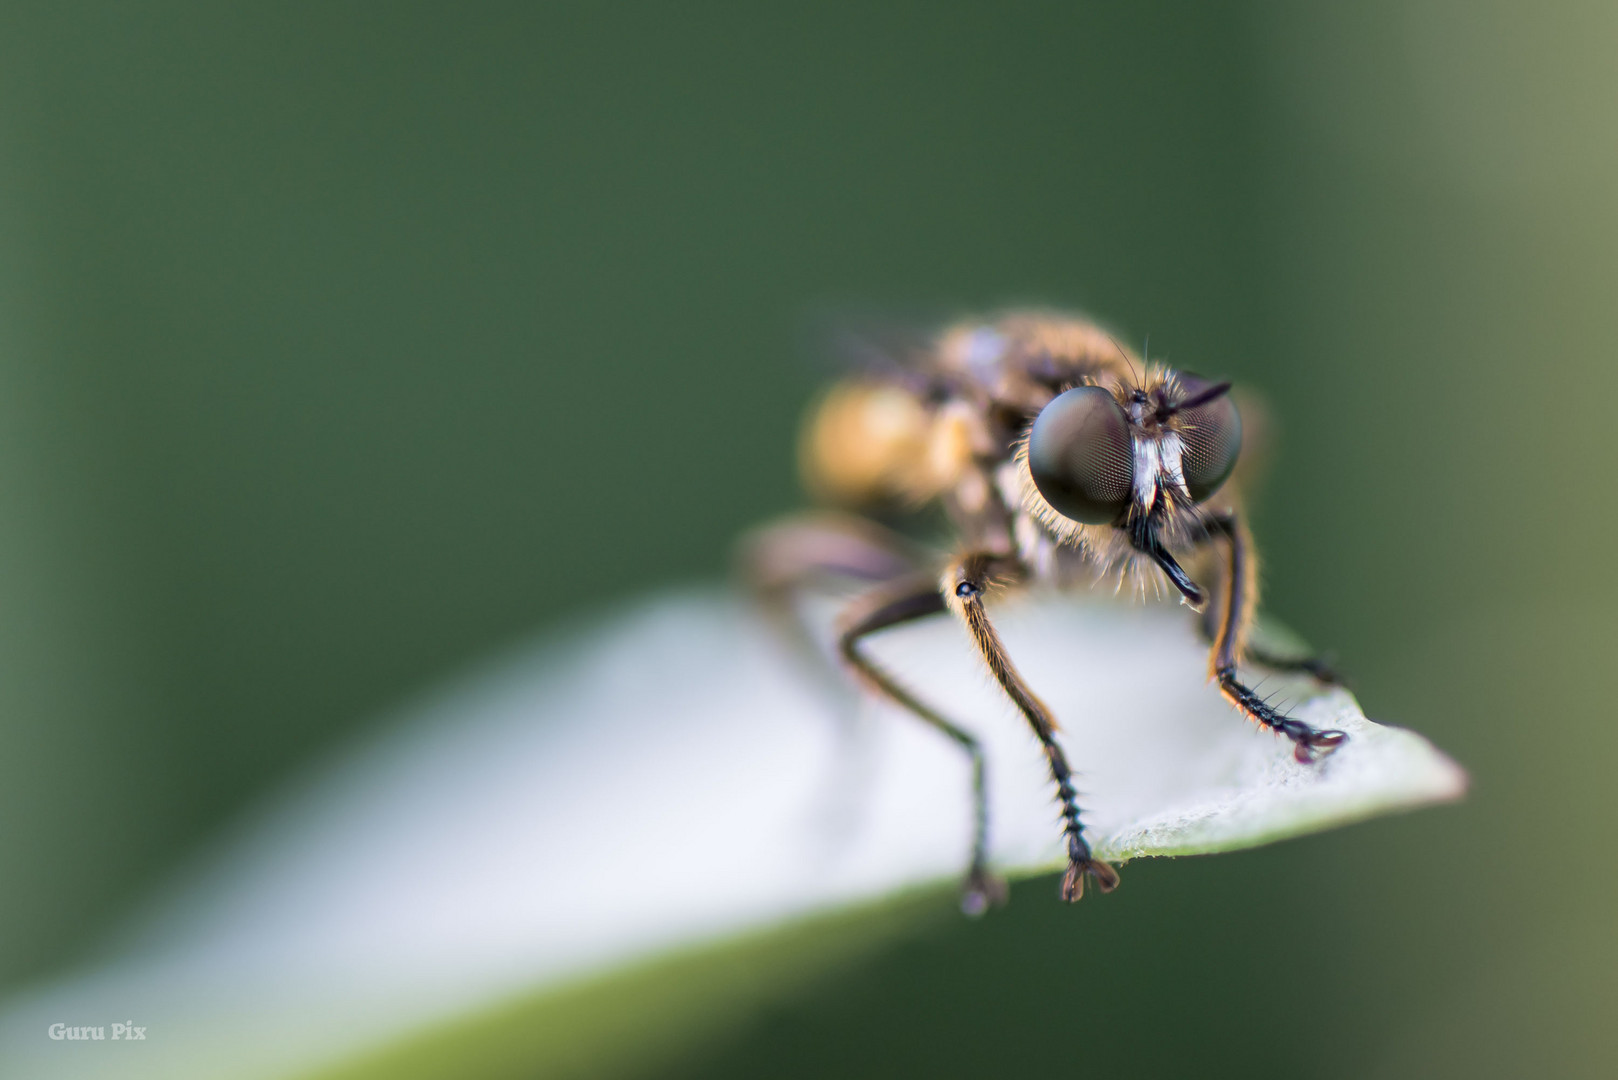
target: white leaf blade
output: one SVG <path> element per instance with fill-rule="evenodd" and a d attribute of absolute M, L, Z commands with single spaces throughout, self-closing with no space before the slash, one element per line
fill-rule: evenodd
<path fill-rule="evenodd" d="M 967 764 L 958 750 L 913 718 L 867 701 L 851 728 L 742 604 L 726 595 L 684 594 L 643 606 L 567 643 L 549 642 L 445 693 L 274 808 L 140 930 L 128 958 L 10 1007 L 0 1025 L 0 1064 L 17 1064 L 17 1075 L 142 1075 L 109 1055 L 44 1042 L 42 1019 L 101 1004 L 166 1032 L 151 1075 L 284 1076 L 516 992 L 961 873 L 970 831 Z M 1316 695 L 1303 683 L 1297 715 L 1349 730 L 1351 740 L 1324 765 L 1298 766 L 1284 741 L 1250 727 L 1206 683 L 1204 652 L 1183 609 L 1037 598 L 992 607 L 1012 654 L 1063 723 L 1097 853 L 1116 858 L 1228 850 L 1461 794 L 1465 774 L 1418 736 L 1366 722 L 1345 691 Z M 990 761 L 994 861 L 1017 874 L 1061 865 L 1060 831 L 1043 760 L 1025 725 L 988 681 L 957 626 L 944 618 L 883 634 L 872 646 L 885 663 L 983 737 Z"/>

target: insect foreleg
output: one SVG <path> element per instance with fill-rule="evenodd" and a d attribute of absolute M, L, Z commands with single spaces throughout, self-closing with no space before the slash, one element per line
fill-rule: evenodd
<path fill-rule="evenodd" d="M 1118 874 L 1108 863 L 1094 858 L 1084 835 L 1071 769 L 1055 737 L 1056 725 L 1048 709 L 1032 692 L 1017 671 L 984 609 L 983 596 L 989 584 L 990 571 L 1001 563 L 992 556 L 972 553 L 954 562 L 944 573 L 942 584 L 949 607 L 967 627 L 993 678 L 1025 717 L 1042 746 L 1061 807 L 1068 850 L 1069 864 L 1061 885 L 1061 898 L 1072 903 L 1082 897 L 1085 875 L 1093 878 L 1101 892 L 1110 892 L 1119 882 Z"/>
<path fill-rule="evenodd" d="M 1248 642 L 1241 652 L 1241 660 L 1280 673 L 1303 673 L 1328 686 L 1343 685 L 1344 681 L 1333 665 L 1329 656 L 1314 655 L 1296 656 L 1284 656 Z M 1217 641 L 1223 614 L 1218 606 L 1209 604 L 1196 619 L 1197 628 L 1204 641 L 1211 646 Z"/>
<path fill-rule="evenodd" d="M 1255 613 L 1257 598 L 1251 539 L 1243 525 L 1234 513 L 1228 511 L 1210 519 L 1210 532 L 1226 539 L 1229 555 L 1224 576 L 1222 614 L 1216 627 L 1210 657 L 1210 675 L 1217 681 L 1223 695 L 1251 719 L 1293 740 L 1295 759 L 1306 763 L 1332 751 L 1346 739 L 1346 733 L 1336 730 L 1320 730 L 1286 716 L 1238 679 L 1237 666 L 1244 654 L 1245 635 Z"/>
<path fill-rule="evenodd" d="M 877 631 L 947 611 L 934 578 L 918 576 L 878 587 L 851 602 L 841 618 L 840 655 L 869 687 L 911 712 L 947 736 L 967 753 L 972 767 L 974 822 L 971 859 L 961 902 L 967 914 L 979 914 L 1005 899 L 1005 885 L 990 873 L 987 866 L 987 836 L 988 820 L 985 763 L 979 740 L 923 702 L 870 659 L 859 646 L 863 638 Z"/>

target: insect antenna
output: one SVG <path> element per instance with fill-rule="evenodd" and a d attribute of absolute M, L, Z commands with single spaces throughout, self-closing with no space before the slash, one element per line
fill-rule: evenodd
<path fill-rule="evenodd" d="M 1144 376 L 1142 372 L 1137 372 L 1132 360 L 1116 339 L 1108 335 L 1117 350 L 1126 363 L 1137 388 L 1144 388 Z"/>

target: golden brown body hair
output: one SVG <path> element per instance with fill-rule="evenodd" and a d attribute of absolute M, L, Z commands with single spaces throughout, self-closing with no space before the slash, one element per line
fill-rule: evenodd
<path fill-rule="evenodd" d="M 1044 312 L 1015 312 L 951 326 L 893 371 L 852 376 L 833 386 L 812 409 L 800 443 L 800 462 L 809 491 L 843 511 L 789 520 L 761 531 L 746 549 L 752 580 L 778 614 L 791 589 L 825 573 L 867 581 L 871 588 L 848 606 L 840 625 L 839 654 L 863 685 L 914 712 L 962 746 L 973 758 L 977 824 L 964 902 L 979 911 L 1001 895 L 987 868 L 983 761 L 975 739 L 873 663 L 860 647 L 864 636 L 915 619 L 950 612 L 964 624 L 992 677 L 1024 716 L 1044 749 L 1062 813 L 1070 858 L 1061 896 L 1075 901 L 1088 877 L 1106 892 L 1118 883 L 1115 870 L 1090 855 L 1066 757 L 1054 737 L 1057 721 L 1020 675 L 991 624 L 983 600 L 989 589 L 1038 582 L 1069 589 L 1111 580 L 1136 592 L 1176 592 L 1195 610 L 1210 645 L 1210 677 L 1245 716 L 1293 740 L 1298 760 L 1311 761 L 1337 747 L 1344 734 L 1318 730 L 1285 716 L 1241 681 L 1237 667 L 1246 659 L 1331 679 L 1320 660 L 1249 656 L 1247 637 L 1258 598 L 1257 556 L 1240 505 L 1240 474 L 1231 472 L 1250 431 L 1227 396 L 1231 386 L 1144 361 L 1089 319 Z M 940 505 L 955 536 L 955 553 L 946 559 L 922 554 L 867 516 L 921 510 Z"/>

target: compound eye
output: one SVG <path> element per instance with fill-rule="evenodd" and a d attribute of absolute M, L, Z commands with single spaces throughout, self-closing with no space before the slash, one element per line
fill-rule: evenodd
<path fill-rule="evenodd" d="M 1183 443 L 1182 470 L 1188 492 L 1195 501 L 1201 502 L 1217 491 L 1234 469 L 1242 443 L 1242 425 L 1238 410 L 1227 393 L 1195 408 L 1176 413 L 1176 425 Z M 1214 385 L 1211 381 L 1183 372 L 1178 377 L 1178 397 L 1182 400 L 1191 399 Z"/>
<path fill-rule="evenodd" d="M 1099 387 L 1087 386 L 1065 391 L 1046 405 L 1034 422 L 1028 439 L 1028 460 L 1033 482 L 1046 501 L 1063 516 L 1087 524 L 1108 524 L 1119 519 L 1131 503 L 1133 472 L 1133 447 L 1129 420 L 1110 392 Z"/>

